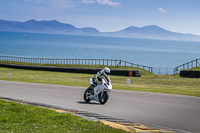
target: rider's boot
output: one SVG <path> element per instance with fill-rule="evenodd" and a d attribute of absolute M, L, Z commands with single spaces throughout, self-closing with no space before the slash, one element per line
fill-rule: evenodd
<path fill-rule="evenodd" d="M 94 95 L 94 88 L 98 85 L 94 83 L 90 86 L 91 88 L 92 95 Z"/>

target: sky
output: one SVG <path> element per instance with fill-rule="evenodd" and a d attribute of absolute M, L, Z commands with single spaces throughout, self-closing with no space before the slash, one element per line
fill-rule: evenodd
<path fill-rule="evenodd" d="M 189 33 L 193 34 L 200 35 L 200 0 L 0 0 L 0 19 L 18 21 L 26 21 L 31 19 L 40 20 L 57 20 L 61 22 L 71 24 L 75 26 L 80 28 L 85 27 L 93 27 L 97 29 L 102 32 L 108 32 L 121 30 L 130 26 L 134 26 L 141 27 L 149 25 L 156 25 L 163 28 L 174 32 L 185 33 Z"/>

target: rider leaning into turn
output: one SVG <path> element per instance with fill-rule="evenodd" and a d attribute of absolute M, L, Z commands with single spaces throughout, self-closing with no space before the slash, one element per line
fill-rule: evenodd
<path fill-rule="evenodd" d="M 106 67 L 100 71 L 95 75 L 97 76 L 94 76 L 93 81 L 93 82 L 95 85 L 95 86 L 99 84 L 101 84 L 102 79 L 106 79 L 106 80 L 109 86 L 110 80 L 109 76 L 110 72 L 110 69 Z"/>

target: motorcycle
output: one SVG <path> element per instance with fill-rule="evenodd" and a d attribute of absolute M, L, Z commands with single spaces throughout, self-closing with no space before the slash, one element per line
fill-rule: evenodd
<path fill-rule="evenodd" d="M 90 86 L 85 90 L 84 97 L 85 102 L 91 102 L 89 101 L 94 100 L 96 101 L 101 103 L 99 104 L 105 104 L 107 101 L 109 97 L 109 94 L 112 88 L 111 80 L 110 79 L 110 83 L 108 83 L 103 79 L 102 78 L 101 84 L 97 85 L 94 85 L 94 82 L 92 78 L 90 78 Z"/>

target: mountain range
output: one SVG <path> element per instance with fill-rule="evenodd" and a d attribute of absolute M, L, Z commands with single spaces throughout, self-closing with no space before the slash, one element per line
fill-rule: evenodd
<path fill-rule="evenodd" d="M 25 22 L 14 21 L 0 20 L 0 30 L 7 31 L 27 32 L 31 32 L 48 33 L 63 33 L 80 34 L 95 34 L 100 32 L 94 28 L 87 27 L 85 28 L 77 28 L 74 26 L 70 24 L 61 23 L 55 20 L 47 21 L 37 21 L 33 19 Z"/>
<path fill-rule="evenodd" d="M 119 37 L 138 38 L 155 39 L 176 40 L 177 40 L 200 41 L 200 36 L 191 34 L 181 34 L 183 33 L 172 32 L 162 28 L 155 25 L 143 26 L 145 27 L 139 27 L 131 26 L 122 30 L 114 32 L 101 32 L 95 28 L 88 27 L 82 28 L 78 28 L 70 24 L 62 23 L 55 20 L 47 21 L 38 21 L 33 19 L 23 22 L 17 21 L 1 20 L 0 18 L 0 31 L 6 31 L 27 32 L 47 33 L 68 34 L 83 35 L 104 36 Z"/>

